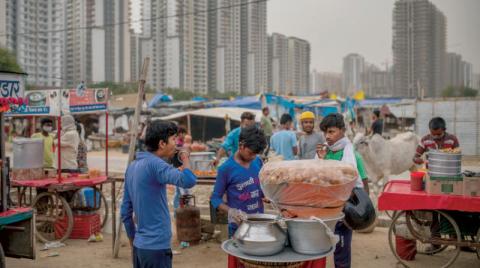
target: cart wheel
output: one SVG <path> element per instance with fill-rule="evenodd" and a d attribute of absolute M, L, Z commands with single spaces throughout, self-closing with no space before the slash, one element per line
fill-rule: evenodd
<path fill-rule="evenodd" d="M 460 230 L 454 220 L 448 215 L 440 211 L 423 211 L 419 214 L 415 211 L 403 211 L 396 214 L 389 229 L 389 244 L 392 252 L 399 262 L 406 267 L 424 267 L 427 265 L 433 267 L 447 267 L 451 266 L 458 256 L 460 252 L 460 248 L 456 246 L 445 246 L 446 243 L 454 244 L 461 241 Z M 431 245 L 434 245 L 434 250 L 429 251 L 424 248 Z M 412 244 L 408 245 L 408 241 L 416 241 Z M 429 255 L 415 253 L 421 253 L 429 252 Z M 403 246 L 397 249 L 397 245 Z"/>
<path fill-rule="evenodd" d="M 56 193 L 46 192 L 40 194 L 34 199 L 33 204 L 36 214 L 35 226 L 37 238 L 42 242 L 59 241 L 61 242 L 67 239 L 70 235 L 73 229 L 73 217 L 71 209 L 67 201 Z M 56 237 L 60 236 L 60 238 Z"/>
<path fill-rule="evenodd" d="M 1 243 L 0 246 L 0 268 L 4 268 L 6 267 L 6 263 L 5 256 Z"/>
<path fill-rule="evenodd" d="M 85 187 L 94 189 L 94 193 L 93 197 L 97 195 L 97 192 L 100 196 L 100 200 L 95 200 L 96 202 L 97 203 L 93 205 L 96 208 L 86 207 L 78 199 L 81 195 L 76 193 L 80 193 L 78 192 L 83 189 L 83 188 L 76 191 L 70 203 L 72 210 L 85 211 L 98 211 L 101 217 L 101 228 L 103 229 L 108 219 L 109 211 L 108 204 L 104 195 L 103 192 L 96 187 Z"/>
<path fill-rule="evenodd" d="M 415 227 L 415 231 L 417 232 L 419 236 L 423 237 L 425 239 L 433 238 L 431 234 L 431 230 L 436 228 L 434 226 L 433 216 L 436 215 L 430 211 L 412 211 L 407 214 L 407 219 L 409 222 L 410 226 Z M 433 255 L 441 252 L 446 249 L 449 245 L 439 245 L 433 246 L 432 244 L 417 242 L 417 253 L 422 254 L 429 255 Z"/>

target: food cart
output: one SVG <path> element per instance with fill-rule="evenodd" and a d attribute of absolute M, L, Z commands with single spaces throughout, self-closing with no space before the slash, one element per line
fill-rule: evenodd
<path fill-rule="evenodd" d="M 57 169 L 53 173 L 45 172 L 43 178 L 26 178 L 18 177 L 11 180 L 12 186 L 17 188 L 17 202 L 20 207 L 30 206 L 35 209 L 35 226 L 36 236 L 41 242 L 58 241 L 64 241 L 71 235 L 74 225 L 74 217 L 71 209 L 87 211 L 99 211 L 101 229 L 106 224 L 109 213 L 108 203 L 103 193 L 103 185 L 111 182 L 108 178 L 108 146 L 105 152 L 105 174 L 92 170 L 87 174 L 70 174 L 62 173 L 60 148 L 61 144 L 60 135 L 57 135 Z M 108 145 L 108 113 L 107 109 L 108 95 L 108 89 L 81 89 L 43 90 L 30 91 L 25 95 L 29 103 L 24 109 L 13 112 L 9 116 L 43 116 L 56 118 L 57 126 L 57 131 L 61 129 L 61 116 L 67 114 L 106 113 L 106 140 Z M 79 205 L 77 192 L 81 191 L 85 186 L 92 189 L 93 205 L 87 206 Z M 67 192 L 76 191 L 71 200 L 66 200 Z M 114 186 L 112 184 L 112 198 L 115 198 Z M 33 189 L 37 190 L 35 196 Z M 116 223 L 112 220 L 112 225 Z"/>
<path fill-rule="evenodd" d="M 429 194 L 424 191 L 412 191 L 410 181 L 406 180 L 392 180 L 386 185 L 384 190 L 379 197 L 378 204 L 379 210 L 387 210 L 394 211 L 388 234 L 390 248 L 399 262 L 407 267 L 415 267 L 414 257 L 417 252 L 417 258 L 425 258 L 432 267 L 449 267 L 455 262 L 460 253 L 461 248 L 475 248 L 477 256 L 480 260 L 480 196 L 471 196 L 436 194 Z M 401 246 L 405 240 L 414 242 L 410 249 Z"/>
<path fill-rule="evenodd" d="M 0 268 L 5 268 L 5 257 L 26 258 L 35 259 L 34 225 L 35 217 L 31 208 L 22 208 L 12 207 L 9 201 L 8 168 L 5 153 L 5 139 L 6 141 L 4 113 L 22 106 L 23 102 L 24 78 L 24 73 L 16 73 L 0 72 L 0 89 L 1 87 L 0 108 L 0 158 L 1 156 L 0 165 Z"/>

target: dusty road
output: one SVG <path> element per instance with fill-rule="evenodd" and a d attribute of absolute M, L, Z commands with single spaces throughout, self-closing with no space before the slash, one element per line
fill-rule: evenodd
<path fill-rule="evenodd" d="M 79 267 L 104 268 L 123 268 L 132 267 L 129 248 L 124 242 L 120 252 L 120 258 L 116 259 L 112 259 L 111 248 L 111 236 L 105 235 L 105 242 L 95 243 L 89 243 L 84 240 L 67 240 L 67 246 L 63 248 L 53 249 L 46 251 L 38 251 L 37 260 L 33 261 L 29 260 L 7 259 L 7 268 L 56 268 Z M 352 267 L 396 267 L 397 263 L 388 246 L 387 237 L 387 229 L 383 228 L 378 228 L 371 234 L 363 234 L 355 233 L 353 237 L 353 250 Z M 174 267 L 183 268 L 225 268 L 227 260 L 226 255 L 220 248 L 220 244 L 216 242 L 210 242 L 182 250 L 175 246 L 173 248 L 181 253 L 174 256 Z M 457 261 L 453 267 L 460 267 L 471 268 L 480 266 L 480 260 L 477 261 L 476 254 L 461 252 Z M 415 261 L 413 267 L 438 267 L 436 262 L 441 260 L 441 256 L 436 256 L 430 257 L 417 255 L 417 261 Z M 46 257 L 53 252 L 58 252 L 60 256 L 54 257 Z M 327 262 L 329 267 L 333 267 L 331 256 Z M 44 245 L 38 244 L 38 249 Z M 173 245 L 179 245 L 175 241 Z"/>

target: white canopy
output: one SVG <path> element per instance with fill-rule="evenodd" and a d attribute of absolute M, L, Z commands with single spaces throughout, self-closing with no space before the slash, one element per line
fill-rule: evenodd
<path fill-rule="evenodd" d="M 242 112 L 250 112 L 256 115 L 255 121 L 260 122 L 262 114 L 261 110 L 256 110 L 244 108 L 228 107 L 217 107 L 211 108 L 201 109 L 177 113 L 162 117 L 152 118 L 154 119 L 169 120 L 173 120 L 184 117 L 188 115 L 201 116 L 215 118 L 224 119 L 227 115 L 231 120 L 240 121 Z"/>

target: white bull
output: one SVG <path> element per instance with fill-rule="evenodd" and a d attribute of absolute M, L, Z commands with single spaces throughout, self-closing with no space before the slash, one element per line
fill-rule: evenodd
<path fill-rule="evenodd" d="M 357 151 L 362 155 L 369 179 L 375 186 L 379 185 L 380 180 L 382 180 L 384 186 L 388 181 L 390 175 L 397 175 L 411 169 L 415 166 L 413 160 L 419 140 L 418 136 L 411 132 L 407 132 L 399 134 L 390 140 L 386 140 L 379 135 L 375 135 L 370 138 L 367 137 L 361 133 L 356 134 L 353 142 Z M 376 188 L 372 190 L 376 193 Z"/>

